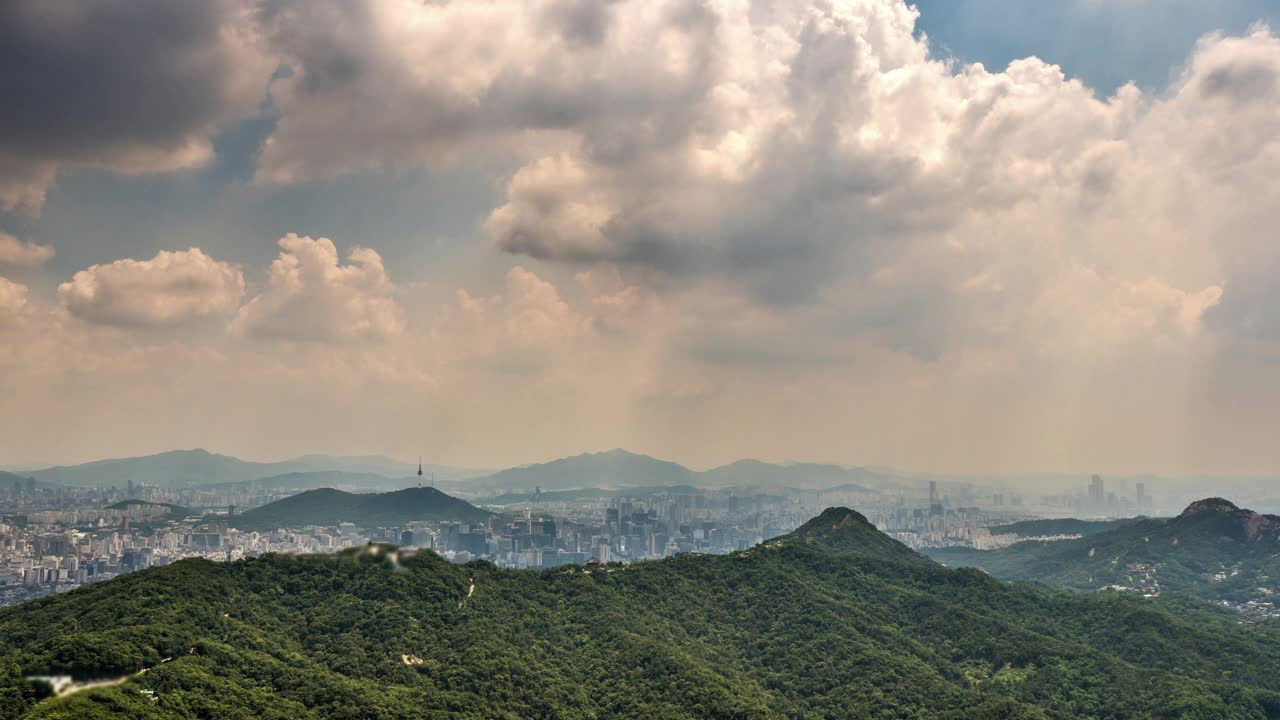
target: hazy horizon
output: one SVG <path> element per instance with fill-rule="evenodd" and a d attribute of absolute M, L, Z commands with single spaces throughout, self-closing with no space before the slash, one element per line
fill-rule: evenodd
<path fill-rule="evenodd" d="M 745 461 L 752 461 L 775 465 L 822 465 L 899 475 L 920 480 L 934 478 L 960 482 L 1015 482 L 1021 480 L 1059 482 L 1077 480 L 1084 484 L 1094 474 L 1124 482 L 1145 479 L 1153 479 L 1171 482 L 1192 482 L 1204 480 L 1219 480 L 1247 482 L 1274 479 L 1274 474 L 1220 474 L 1204 473 L 1170 474 L 1150 472 L 1108 472 L 1102 469 L 1075 471 L 1038 469 L 997 473 L 979 472 L 937 472 L 901 466 L 864 464 L 793 458 L 769 459 L 758 457 L 738 457 L 707 465 L 692 464 L 673 458 L 628 448 L 589 449 L 562 455 L 543 457 L 505 465 L 459 465 L 424 456 L 420 460 L 425 466 L 440 466 L 463 470 L 488 473 L 508 469 L 541 465 L 568 458 L 619 452 L 649 457 L 659 461 L 675 463 L 695 472 L 705 472 Z M 82 465 L 97 462 L 134 459 L 176 452 L 202 451 L 247 462 L 269 464 L 314 457 L 330 457 L 348 460 L 367 458 L 391 461 L 402 464 L 410 471 L 419 463 L 418 457 L 406 458 L 383 454 L 364 454 L 354 455 L 330 452 L 314 452 L 275 456 L 246 456 L 204 447 L 188 447 L 146 452 L 135 455 L 118 455 L 52 462 L 18 463 L 0 463 L 0 471 L 21 472 Z"/>

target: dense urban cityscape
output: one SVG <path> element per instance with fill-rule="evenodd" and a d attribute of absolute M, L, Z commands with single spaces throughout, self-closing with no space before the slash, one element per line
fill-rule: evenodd
<path fill-rule="evenodd" d="M 514 492 L 470 499 L 492 513 L 484 522 L 424 521 L 390 525 L 356 524 L 340 517 L 333 524 L 244 530 L 235 527 L 237 514 L 288 497 L 298 491 L 277 487 L 265 491 L 253 482 L 218 487 L 169 487 L 135 484 L 105 489 L 49 486 L 15 475 L 8 486 L 0 486 L 0 603 L 10 604 L 189 557 L 226 561 L 272 553 L 319 554 L 375 542 L 431 550 L 458 564 L 480 558 L 507 568 L 549 568 L 561 565 L 655 560 L 683 553 L 721 554 L 743 550 L 792 531 L 827 507 L 843 505 L 860 508 L 876 527 L 915 550 L 956 547 L 991 550 L 1029 539 L 1012 532 L 992 532 L 991 528 L 1027 519 L 1074 512 L 1087 517 L 1115 517 L 1152 506 L 1144 484 L 1138 483 L 1133 501 L 1120 501 L 1096 474 L 1082 495 L 1041 495 L 1031 504 L 1021 495 L 996 493 L 978 498 L 967 488 L 963 506 L 941 493 L 935 480 L 895 492 L 850 486 L 813 490 L 780 489 L 761 491 L 664 487 Z M 1059 534 L 1039 540 L 1071 539 L 1077 535 Z"/>

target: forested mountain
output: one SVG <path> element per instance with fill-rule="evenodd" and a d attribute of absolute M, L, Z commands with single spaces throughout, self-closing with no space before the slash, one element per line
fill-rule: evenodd
<path fill-rule="evenodd" d="M 308 525 L 335 525 L 346 521 L 362 526 L 396 525 L 414 521 L 448 521 L 479 522 L 489 517 L 490 513 L 428 486 L 384 493 L 355 494 L 329 488 L 307 491 L 253 509 L 229 519 L 229 525 L 242 529 L 262 531 L 285 527 L 298 527 Z"/>
<path fill-rule="evenodd" d="M 952 566 L 980 567 L 998 577 L 1015 580 L 1033 580 L 1079 588 L 1096 588 L 1109 585 L 1140 586 L 1151 592 L 1171 590 L 1189 592 L 1211 599 L 1245 599 L 1280 590 L 1280 517 L 1244 510 L 1219 497 L 1194 502 L 1174 519 L 1141 518 L 1115 528 L 1073 540 L 1050 542 L 1022 542 L 1000 550 L 982 551 L 958 549 L 928 550 L 930 556 Z"/>
<path fill-rule="evenodd" d="M 1243 627 L 1227 614 L 1118 594 L 1076 593 L 998 581 L 977 571 L 945 569 L 884 538 L 851 510 L 832 510 L 788 536 L 727 557 L 686 555 L 655 562 L 593 568 L 571 566 L 538 572 L 499 569 L 482 561 L 453 566 L 427 550 L 413 556 L 375 547 L 325 558 L 270 556 L 231 563 L 186 560 L 0 610 L 0 718 L 507 718 L 1005 718 L 1280 718 L 1280 636 L 1272 626 Z M 129 674 L 123 683 L 38 703 L 24 676 L 59 673 L 104 678 Z"/>
<path fill-rule="evenodd" d="M 994 534 L 1013 534 L 1023 538 L 1068 535 L 1088 536 L 1136 523 L 1146 518 L 1136 517 L 1112 520 L 1083 520 L 1074 518 L 1040 519 L 1020 521 L 1002 525 L 993 526 L 988 529 Z"/>
<path fill-rule="evenodd" d="M 932 561 L 876 529 L 863 515 L 849 508 L 828 508 L 817 517 L 807 522 L 788 536 L 771 542 L 779 544 L 807 543 L 839 552 L 848 552 L 886 561 L 933 565 Z"/>

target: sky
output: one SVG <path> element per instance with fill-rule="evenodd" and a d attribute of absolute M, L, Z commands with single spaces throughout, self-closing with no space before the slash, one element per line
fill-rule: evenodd
<path fill-rule="evenodd" d="M 220 0 L 181 6 L 160 0 L 14 1 L 0 5 L 0 464 L 62 463 L 196 447 L 262 460 L 307 453 L 376 454 L 490 468 L 621 446 L 703 468 L 743 457 L 834 462 L 955 473 L 1080 472 L 1272 475 L 1280 468 L 1280 272 L 1275 213 L 1280 201 L 1280 2 L 924 0 L 912 5 L 892 0 Z"/>

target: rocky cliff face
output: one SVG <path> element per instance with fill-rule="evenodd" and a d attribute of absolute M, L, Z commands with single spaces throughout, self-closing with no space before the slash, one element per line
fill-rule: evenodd
<path fill-rule="evenodd" d="M 1199 530 L 1207 534 L 1215 534 L 1220 542 L 1263 542 L 1280 543 L 1280 517 L 1262 514 L 1240 508 L 1229 501 L 1221 498 L 1207 498 L 1190 504 L 1182 513 L 1171 522 L 1172 527 L 1190 531 Z"/>

